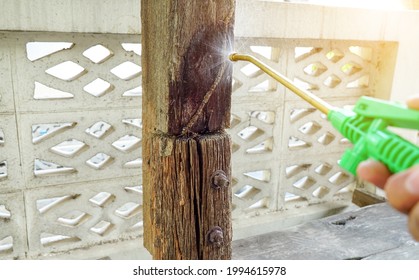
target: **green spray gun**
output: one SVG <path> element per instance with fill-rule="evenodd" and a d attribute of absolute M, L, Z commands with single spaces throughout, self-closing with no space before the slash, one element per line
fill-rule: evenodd
<path fill-rule="evenodd" d="M 387 128 L 388 126 L 411 129 L 419 129 L 419 110 L 410 109 L 403 105 L 364 96 L 359 99 L 354 107 L 353 111 L 334 107 L 310 92 L 300 88 L 293 83 L 289 79 L 254 57 L 249 55 L 233 53 L 228 56 L 231 61 L 248 61 L 256 66 L 312 105 L 326 115 L 328 119 L 337 130 L 353 144 L 353 148 L 346 150 L 340 161 L 340 166 L 356 176 L 356 169 L 359 163 L 369 158 L 375 159 L 385 164 L 392 173 L 396 173 L 407 169 L 415 165 L 419 164 L 419 147 L 391 132 Z"/>

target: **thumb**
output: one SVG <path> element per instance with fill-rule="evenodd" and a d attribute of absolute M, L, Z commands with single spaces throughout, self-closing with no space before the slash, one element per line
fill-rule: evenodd
<path fill-rule="evenodd" d="M 410 108 L 419 110 L 419 95 L 416 95 L 409 97 L 407 101 L 406 102 L 407 106 Z"/>

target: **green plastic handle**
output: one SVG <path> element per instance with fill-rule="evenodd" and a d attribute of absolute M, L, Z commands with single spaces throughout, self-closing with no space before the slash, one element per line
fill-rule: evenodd
<path fill-rule="evenodd" d="M 392 173 L 401 172 L 415 165 L 419 164 L 419 147 L 410 142 L 387 129 L 388 125 L 415 129 L 419 128 L 419 111 L 408 109 L 397 104 L 393 104 L 387 102 L 383 105 L 382 101 L 371 98 L 361 98 L 355 107 L 354 111 L 339 109 L 334 109 L 329 112 L 328 117 L 332 124 L 340 133 L 351 141 L 354 145 L 352 149 L 348 149 L 341 158 L 340 165 L 352 174 L 356 175 L 356 169 L 359 163 L 370 158 L 377 160 L 385 164 Z M 373 108 L 381 112 L 372 112 Z"/>
<path fill-rule="evenodd" d="M 362 116 L 376 119 L 380 119 L 386 122 L 387 126 L 391 126 L 395 127 L 413 129 L 419 129 L 419 110 L 409 109 L 406 105 L 365 96 L 362 96 L 357 102 L 354 109 L 354 112 Z"/>

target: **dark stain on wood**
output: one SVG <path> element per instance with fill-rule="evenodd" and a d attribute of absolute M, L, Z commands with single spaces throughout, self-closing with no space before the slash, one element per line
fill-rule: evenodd
<path fill-rule="evenodd" d="M 143 56 L 142 55 L 143 77 L 143 183 L 144 189 L 143 196 L 144 244 L 155 259 L 229 259 L 231 255 L 231 187 L 216 189 L 212 188 L 213 173 L 219 170 L 225 171 L 227 180 L 231 181 L 231 140 L 224 130 L 229 126 L 231 104 L 232 66 L 228 59 L 229 45 L 233 40 L 233 29 L 235 0 L 216 0 L 200 1 L 178 0 L 174 1 L 160 0 L 142 0 L 141 8 Z M 208 232 L 217 227 L 222 228 L 222 239 L 218 231 L 215 236 L 211 235 L 212 243 L 208 241 Z M 220 178 L 219 185 L 227 185 Z"/>
<path fill-rule="evenodd" d="M 169 119 L 173 120 L 169 124 L 169 134 L 174 135 L 179 135 L 186 130 L 196 134 L 201 134 L 217 132 L 229 127 L 231 103 L 232 73 L 232 65 L 228 59 L 229 45 L 233 37 L 232 28 L 226 28 L 226 24 L 222 23 L 217 25 L 204 27 L 198 30 L 193 37 L 185 55 L 182 59 L 180 78 L 170 84 L 170 104 L 174 104 L 169 109 Z M 222 79 L 217 80 L 218 75 L 222 75 Z"/>

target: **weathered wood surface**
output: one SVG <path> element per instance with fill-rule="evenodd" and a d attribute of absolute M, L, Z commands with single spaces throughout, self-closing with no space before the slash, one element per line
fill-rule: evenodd
<path fill-rule="evenodd" d="M 233 242 L 233 259 L 245 259 L 296 260 L 333 260 L 356 259 L 419 259 L 419 243 L 414 241 L 407 230 L 407 217 L 391 208 L 387 203 L 380 203 L 348 212 L 309 222 L 305 224 L 285 230 L 245 239 Z"/>
<path fill-rule="evenodd" d="M 155 259 L 229 259 L 231 255 L 231 209 L 230 205 L 231 197 L 231 189 L 228 183 L 223 187 L 219 182 L 217 187 L 214 176 L 218 171 L 231 170 L 230 161 L 230 154 L 224 150 L 231 145 L 229 136 L 225 134 L 218 134 L 214 135 L 198 137 L 197 139 L 189 138 L 179 139 L 162 137 L 150 142 L 153 146 L 149 148 L 157 152 L 152 154 L 150 166 L 154 175 L 149 182 L 153 187 L 154 193 L 150 195 L 147 203 L 151 203 L 148 214 L 151 219 L 146 230 L 150 239 L 149 250 Z M 211 238 L 221 238 L 220 243 L 211 242 Z M 168 153 L 163 158 L 158 151 L 164 151 Z M 226 172 L 226 178 L 231 178 L 230 174 Z M 216 232 L 217 227 L 222 232 Z"/>
<path fill-rule="evenodd" d="M 228 183 L 231 179 L 231 140 L 224 130 L 229 126 L 230 118 L 232 79 L 232 66 L 227 57 L 233 37 L 233 28 L 235 0 L 142 0 L 141 7 L 143 53 L 142 57 L 143 77 L 143 148 L 144 244 L 155 259 L 231 259 L 231 190 Z M 219 188 L 213 188 L 214 183 L 224 186 Z"/>
<path fill-rule="evenodd" d="M 166 133 L 172 135 L 178 135 L 188 133 L 208 133 L 222 131 L 229 126 L 230 120 L 232 76 L 232 64 L 228 60 L 228 55 L 231 50 L 234 37 L 233 31 L 235 0 L 142 0 L 141 7 L 143 52 L 142 56 L 143 76 L 143 86 L 145 93 L 143 97 L 143 111 L 147 112 L 147 122 L 146 131 Z"/>

